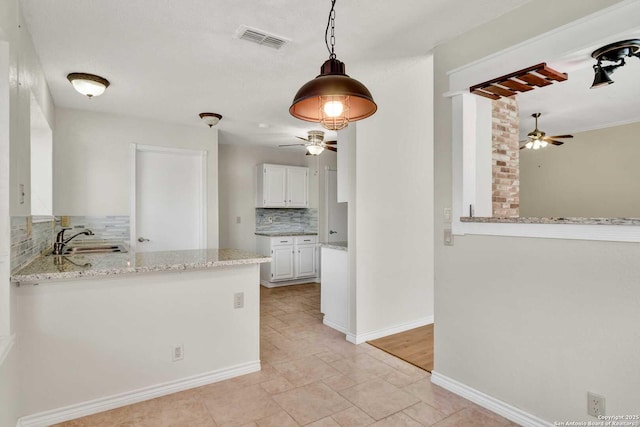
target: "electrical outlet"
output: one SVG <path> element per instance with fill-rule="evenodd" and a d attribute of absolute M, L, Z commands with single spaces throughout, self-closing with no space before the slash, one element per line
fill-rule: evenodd
<path fill-rule="evenodd" d="M 453 236 L 452 231 L 450 228 L 446 228 L 445 230 L 444 228 L 444 242 L 445 246 L 453 246 L 454 244 Z"/>
<path fill-rule="evenodd" d="M 24 184 L 19 184 L 19 202 L 20 204 L 24 204 L 25 202 L 25 188 Z"/>
<path fill-rule="evenodd" d="M 180 361 L 184 359 L 184 348 L 182 344 L 180 344 L 172 347 L 172 360 L 173 362 Z"/>
<path fill-rule="evenodd" d="M 273 218 L 274 217 L 270 216 L 268 217 L 267 218 L 267 223 L 272 224 L 273 222 Z"/>
<path fill-rule="evenodd" d="M 235 293 L 234 296 L 234 309 L 243 308 L 244 306 L 244 293 L 242 292 L 238 293 Z"/>
<path fill-rule="evenodd" d="M 588 414 L 594 417 L 598 417 L 606 415 L 605 412 L 605 397 L 588 391 Z"/>

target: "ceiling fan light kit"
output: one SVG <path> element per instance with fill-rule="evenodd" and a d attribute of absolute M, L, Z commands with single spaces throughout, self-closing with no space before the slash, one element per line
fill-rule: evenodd
<path fill-rule="evenodd" d="M 309 145 L 311 146 L 307 146 L 307 152 L 311 155 L 315 155 L 315 156 L 319 155 L 324 151 L 324 147 L 320 145 Z"/>
<path fill-rule="evenodd" d="M 200 119 L 211 128 L 217 124 L 222 118 L 222 115 L 215 113 L 204 112 L 199 114 Z"/>
<path fill-rule="evenodd" d="M 279 147 L 298 146 L 304 146 L 306 149 L 306 156 L 312 155 L 316 156 L 321 154 L 325 149 L 332 151 L 337 152 L 337 147 L 335 147 L 338 141 L 324 141 L 324 131 L 311 130 L 313 131 L 308 131 L 308 138 L 296 137 L 306 142 L 305 143 L 291 144 L 285 144 L 279 145 Z"/>
<path fill-rule="evenodd" d="M 538 129 L 538 119 L 541 115 L 541 113 L 535 113 L 531 115 L 535 120 L 535 129 L 527 134 L 528 139 L 525 145 L 521 146 L 520 149 L 529 149 L 538 150 L 546 147 L 550 144 L 554 145 L 559 146 L 565 143 L 556 139 L 561 138 L 561 139 L 568 138 L 573 138 L 573 135 L 563 135 L 547 136 L 545 132 Z"/>
<path fill-rule="evenodd" d="M 593 67 L 595 75 L 591 89 L 607 86 L 615 82 L 610 77 L 613 72 L 626 64 L 625 58 L 630 57 L 640 58 L 640 39 L 632 39 L 617 42 L 604 46 L 594 51 L 591 56 L 598 61 Z M 612 64 L 606 65 L 602 64 L 603 60 Z"/>
<path fill-rule="evenodd" d="M 86 73 L 69 73 L 67 78 L 77 92 L 90 98 L 103 94 L 110 84 L 108 80 L 100 76 Z"/>
<path fill-rule="evenodd" d="M 345 64 L 336 58 L 335 49 L 335 6 L 336 0 L 331 0 L 331 8 L 325 33 L 325 42 L 330 54 L 329 59 L 323 63 L 318 76 L 305 84 L 297 91 L 289 111 L 292 116 L 302 120 L 319 123 L 325 128 L 331 130 L 339 130 L 345 128 L 351 122 L 361 120 L 374 114 L 378 108 L 369 90 L 360 82 L 347 75 Z"/>

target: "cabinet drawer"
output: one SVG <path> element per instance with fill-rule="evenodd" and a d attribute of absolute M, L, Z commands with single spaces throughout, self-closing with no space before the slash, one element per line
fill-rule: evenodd
<path fill-rule="evenodd" d="M 271 240 L 271 246 L 292 245 L 293 245 L 295 239 L 291 236 L 282 236 L 280 237 L 272 237 Z"/>
<path fill-rule="evenodd" d="M 295 245 L 313 244 L 317 243 L 317 236 L 295 236 Z"/>

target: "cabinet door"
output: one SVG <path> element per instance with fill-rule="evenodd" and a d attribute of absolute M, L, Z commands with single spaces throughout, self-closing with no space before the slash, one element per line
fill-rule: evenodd
<path fill-rule="evenodd" d="M 284 207 L 287 205 L 286 201 L 287 194 L 286 190 L 287 180 L 287 168 L 283 166 L 269 165 L 265 165 L 263 172 L 264 176 L 263 183 L 263 207 Z"/>
<path fill-rule="evenodd" d="M 297 247 L 296 260 L 296 278 L 309 277 L 316 276 L 316 245 L 302 245 Z"/>
<path fill-rule="evenodd" d="M 294 208 L 304 208 L 308 207 L 308 188 L 309 184 L 308 175 L 308 168 L 300 167 L 291 167 L 287 169 L 287 206 Z"/>
<path fill-rule="evenodd" d="M 294 251 L 293 246 L 276 246 L 272 248 L 272 256 L 271 271 L 272 281 L 285 280 L 294 279 Z"/>

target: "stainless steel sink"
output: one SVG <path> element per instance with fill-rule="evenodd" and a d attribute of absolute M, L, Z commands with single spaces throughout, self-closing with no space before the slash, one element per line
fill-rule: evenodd
<path fill-rule="evenodd" d="M 64 247 L 62 255 L 75 255 L 88 254 L 111 253 L 125 253 L 128 251 L 124 245 L 116 244 L 96 244 L 94 245 L 83 245 Z"/>

